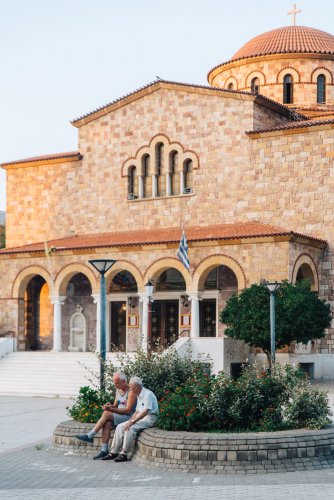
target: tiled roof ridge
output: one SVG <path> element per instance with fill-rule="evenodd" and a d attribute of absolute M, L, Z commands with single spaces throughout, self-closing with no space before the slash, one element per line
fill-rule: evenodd
<path fill-rule="evenodd" d="M 255 96 L 255 94 L 247 91 L 243 91 L 224 89 L 220 87 L 214 87 L 210 85 L 205 85 L 189 83 L 175 81 L 163 79 L 159 79 L 151 82 L 117 98 L 110 102 L 97 108 L 94 110 L 84 114 L 70 122 L 74 124 L 81 120 L 90 116 L 111 106 L 142 91 L 147 89 L 152 86 L 161 83 L 183 87 L 190 87 L 214 91 L 218 91 L 223 93 L 227 93 L 240 95 Z M 290 112 L 290 109 L 282 104 L 265 96 L 258 94 L 261 98 L 268 102 L 272 103 L 281 108 Z"/>
<path fill-rule="evenodd" d="M 254 130 L 244 132 L 248 135 L 277 131 L 284 130 L 300 128 L 318 126 L 330 124 L 334 124 L 334 118 L 321 120 L 308 118 L 308 120 L 298 121 L 276 126 L 263 129 Z"/>
<path fill-rule="evenodd" d="M 334 55 L 334 36 L 327 32 L 318 29 L 305 26 L 287 26 L 274 29 L 255 36 L 247 42 L 236 52 L 232 58 L 215 66 L 208 72 L 208 76 L 219 67 L 246 59 L 270 55 L 289 54 L 297 54 L 306 53 L 313 54 L 317 53 L 322 54 Z M 286 35 L 291 33 L 295 36 L 291 37 L 294 45 L 289 48 L 284 48 L 284 44 L 291 43 L 288 39 Z M 251 54 L 247 54 L 255 44 L 260 45 L 263 49 L 258 48 Z M 321 44 L 328 46 L 328 50 L 320 49 Z M 275 42 L 277 45 L 270 49 L 266 49 L 266 46 L 272 46 Z M 275 41 L 275 35 L 281 35 L 281 40 L 277 40 L 277 36 Z M 248 55 L 243 55 L 236 57 L 240 52 Z"/>
<path fill-rule="evenodd" d="M 145 234 L 153 233 L 152 229 L 118 232 L 100 233 L 84 235 L 75 235 L 47 241 L 48 245 L 56 247 L 56 250 L 73 250 L 99 248 L 117 247 L 122 246 L 133 246 L 159 244 L 178 243 L 181 235 L 181 229 L 177 227 L 172 228 L 162 228 L 155 230 L 156 238 L 144 239 Z M 284 229 L 280 227 L 255 221 L 250 222 L 235 223 L 206 226 L 195 226 L 186 228 L 187 238 L 188 242 L 194 242 L 219 240 L 248 239 L 263 237 L 285 236 L 290 237 L 294 236 L 316 242 L 327 244 L 325 240 L 293 231 Z M 44 251 L 44 242 L 39 242 L 28 245 L 24 245 L 20 247 L 7 248 L 0 250 L 0 254 L 29 253 L 39 253 Z M 222 229 L 223 232 L 236 226 L 236 231 L 225 234 L 211 234 L 216 230 Z M 130 238 L 127 242 L 121 239 L 117 242 L 117 236 L 128 235 Z M 103 241 L 103 239 L 114 236 L 114 241 Z M 195 233 L 205 232 L 207 229 L 208 235 L 200 235 Z M 140 235 L 144 237 L 140 239 L 135 237 Z M 91 242 L 100 238 L 100 242 Z M 67 240 L 69 246 L 65 245 Z M 131 241 L 131 234 L 134 235 Z M 168 232 L 173 234 L 168 236 Z M 196 234 L 191 235 L 192 231 Z M 57 243 L 60 245 L 57 249 Z"/>
<path fill-rule="evenodd" d="M 22 163 L 26 163 L 42 161 L 50 160 L 55 159 L 69 158 L 76 157 L 80 157 L 81 155 L 79 151 L 73 151 L 71 152 L 57 153 L 26 158 L 8 162 L 1 163 L 0 166 L 6 166 L 18 164 Z"/>

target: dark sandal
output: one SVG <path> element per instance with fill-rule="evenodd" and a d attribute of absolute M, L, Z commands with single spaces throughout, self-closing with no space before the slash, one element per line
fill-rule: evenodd
<path fill-rule="evenodd" d="M 121 454 L 113 461 L 118 462 L 124 462 L 128 460 L 127 455 L 123 454 Z"/>

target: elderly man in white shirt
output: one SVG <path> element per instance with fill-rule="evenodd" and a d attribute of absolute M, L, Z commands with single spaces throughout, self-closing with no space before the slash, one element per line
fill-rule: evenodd
<path fill-rule="evenodd" d="M 102 460 L 113 460 L 116 462 L 123 462 L 128 460 L 127 454 L 138 432 L 146 428 L 153 427 L 158 417 L 159 410 L 157 398 L 153 392 L 143 387 L 142 380 L 138 377 L 132 377 L 129 382 L 130 389 L 137 397 L 137 403 L 136 410 L 128 422 L 120 423 L 116 428 L 110 452 L 107 456 L 102 458 Z"/>

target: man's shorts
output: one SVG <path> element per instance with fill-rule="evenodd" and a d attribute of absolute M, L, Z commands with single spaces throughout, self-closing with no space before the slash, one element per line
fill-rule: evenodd
<path fill-rule="evenodd" d="M 116 426 L 121 423 L 125 422 L 129 420 L 131 416 L 129 415 L 124 415 L 113 413 L 113 417 L 114 425 Z"/>

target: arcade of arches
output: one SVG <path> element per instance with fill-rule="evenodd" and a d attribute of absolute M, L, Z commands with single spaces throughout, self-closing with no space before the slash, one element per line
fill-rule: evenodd
<path fill-rule="evenodd" d="M 224 337 L 224 325 L 219 322 L 219 313 L 224 307 L 228 298 L 244 287 L 244 283 L 239 282 L 235 271 L 227 265 L 212 264 L 199 270 L 196 292 L 188 290 L 186 280 L 181 271 L 173 267 L 163 267 L 155 273 L 153 278 L 154 286 L 151 309 L 151 332 L 153 346 L 168 347 L 180 337 Z M 52 299 L 48 283 L 41 275 L 35 275 L 28 280 L 24 291 L 24 312 L 25 350 L 49 350 L 90 351 L 99 350 L 99 293 L 84 272 L 71 273 L 64 277 L 61 289 L 66 291 L 65 295 Z M 107 350 L 135 351 L 139 345 L 145 346 L 147 332 L 148 310 L 148 300 L 143 291 L 142 283 L 137 283 L 136 279 L 130 271 L 122 269 L 107 277 Z M 317 290 L 317 278 L 315 270 L 305 259 L 295 266 L 294 280 L 309 279 L 313 289 Z"/>

